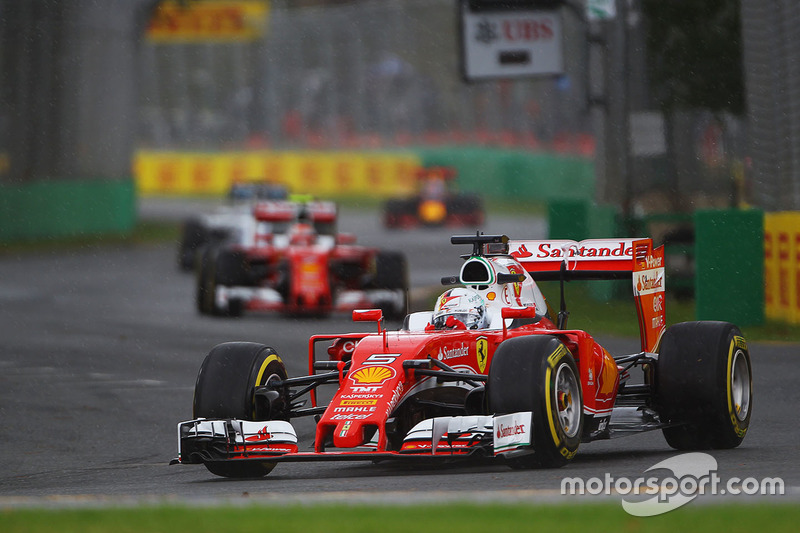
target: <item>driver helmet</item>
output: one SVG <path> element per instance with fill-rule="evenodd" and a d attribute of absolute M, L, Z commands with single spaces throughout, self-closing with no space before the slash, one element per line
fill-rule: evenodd
<path fill-rule="evenodd" d="M 294 245 L 312 245 L 316 239 L 316 233 L 310 224 L 301 223 L 297 223 L 290 229 L 289 235 L 290 243 Z"/>
<path fill-rule="evenodd" d="M 432 324 L 435 329 L 453 328 L 456 323 L 452 319 L 459 321 L 468 329 L 481 329 L 487 327 L 489 322 L 483 297 L 474 290 L 465 288 L 454 288 L 445 292 L 437 299 L 432 318 Z"/>

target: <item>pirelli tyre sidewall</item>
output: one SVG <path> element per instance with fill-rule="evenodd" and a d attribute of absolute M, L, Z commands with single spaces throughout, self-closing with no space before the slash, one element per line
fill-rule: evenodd
<path fill-rule="evenodd" d="M 656 372 L 656 407 L 663 421 L 674 425 L 663 430 L 667 443 L 678 450 L 734 448 L 742 442 L 748 430 L 753 407 L 751 359 L 746 341 L 737 327 L 727 322 L 698 321 L 676 324 L 667 329 L 662 340 Z"/>
<path fill-rule="evenodd" d="M 193 404 L 193 417 L 200 418 L 256 420 L 256 414 L 254 395 L 256 387 L 265 385 L 270 379 L 287 377 L 285 366 L 277 353 L 271 348 L 261 344 L 245 342 L 231 342 L 218 345 L 211 350 L 204 360 L 198 373 L 195 388 Z M 261 477 L 269 473 L 276 464 L 269 462 L 256 462 L 238 463 L 230 461 L 213 462 L 205 465 L 214 474 L 226 477 Z"/>
<path fill-rule="evenodd" d="M 491 364 L 487 389 L 489 411 L 497 415 L 525 411 L 532 411 L 534 454 L 509 459 L 510 466 L 517 468 L 546 467 L 561 467 L 574 457 L 579 446 L 583 427 L 583 402 L 578 370 L 572 355 L 556 337 L 538 336 L 520 337 L 505 340 L 494 354 Z"/>

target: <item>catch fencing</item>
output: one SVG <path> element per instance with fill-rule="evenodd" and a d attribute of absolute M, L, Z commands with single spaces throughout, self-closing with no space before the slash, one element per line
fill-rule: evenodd
<path fill-rule="evenodd" d="M 592 153 L 591 126 L 587 110 L 581 48 L 584 42 L 580 22 L 565 11 L 565 52 L 574 59 L 563 76 L 463 83 L 460 68 L 458 3 L 452 0 L 374 0 L 343 5 L 290 9 L 271 1 L 264 36 L 259 40 L 220 43 L 212 41 L 170 42 L 146 39 L 141 46 L 139 96 L 140 117 L 139 148 L 208 150 L 224 147 L 317 148 L 364 148 L 451 143 L 500 144 Z"/>

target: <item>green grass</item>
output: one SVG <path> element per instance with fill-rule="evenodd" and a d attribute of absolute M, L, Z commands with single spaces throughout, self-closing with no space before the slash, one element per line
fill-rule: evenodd
<path fill-rule="evenodd" d="M 655 532 L 693 531 L 734 533 L 761 530 L 773 533 L 794 532 L 800 519 L 800 506 L 755 504 L 743 505 L 689 505 L 663 515 L 645 518 L 634 517 L 625 513 L 618 503 L 588 504 L 464 504 L 380 506 L 339 504 L 278 506 L 274 505 L 258 505 L 215 507 L 152 507 L 113 509 L 14 509 L 0 512 L 0 529 L 5 533 L 96 533 L 104 532 L 125 533 L 210 533 L 263 532 L 386 533 L 416 531 L 458 531 L 462 533 L 496 531 L 535 531 L 584 532 L 588 531 Z"/>
<path fill-rule="evenodd" d="M 570 328 L 581 329 L 595 335 L 600 333 L 617 336 L 632 337 L 639 337 L 638 321 L 629 282 L 612 282 L 622 284 L 614 289 L 615 297 L 608 300 L 599 300 L 591 292 L 589 284 L 597 282 L 573 282 L 566 285 L 566 294 L 567 308 L 570 313 L 568 324 Z M 766 321 L 763 325 L 739 327 L 747 340 L 762 342 L 800 342 L 800 326 L 780 322 Z M 690 299 L 679 299 L 667 293 L 666 310 L 667 325 L 695 320 L 695 302 Z M 558 283 L 540 284 L 555 315 L 558 311 L 560 300 Z"/>
<path fill-rule="evenodd" d="M 132 232 L 127 234 L 81 235 L 66 237 L 46 238 L 18 241 L 11 243 L 0 243 L 0 255 L 9 255 L 28 252 L 47 251 L 67 251 L 92 246 L 132 244 L 178 241 L 180 233 L 180 225 L 172 222 L 162 222 L 144 221 L 137 224 Z"/>

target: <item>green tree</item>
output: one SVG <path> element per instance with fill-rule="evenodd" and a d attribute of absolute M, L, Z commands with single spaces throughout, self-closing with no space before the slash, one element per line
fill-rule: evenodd
<path fill-rule="evenodd" d="M 642 8 L 648 27 L 647 45 L 650 69 L 650 78 L 654 94 L 662 107 L 668 110 L 679 108 L 706 108 L 713 111 L 727 111 L 741 116 L 745 110 L 740 13 L 740 0 L 642 0 Z"/>

